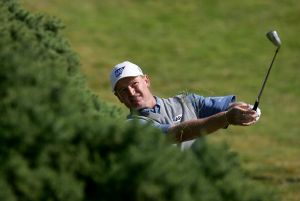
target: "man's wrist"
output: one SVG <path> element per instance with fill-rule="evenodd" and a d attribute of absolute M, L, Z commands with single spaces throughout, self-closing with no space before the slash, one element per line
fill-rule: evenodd
<path fill-rule="evenodd" d="M 228 128 L 228 127 L 230 124 L 227 113 L 227 111 L 225 111 L 223 117 L 224 115 L 224 120 L 225 124 L 224 128 Z"/>

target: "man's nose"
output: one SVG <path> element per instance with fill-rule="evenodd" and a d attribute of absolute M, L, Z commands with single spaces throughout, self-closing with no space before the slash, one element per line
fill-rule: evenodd
<path fill-rule="evenodd" d="M 128 90 L 130 94 L 130 95 L 134 95 L 135 93 L 135 89 L 133 87 L 129 86 L 128 85 Z"/>

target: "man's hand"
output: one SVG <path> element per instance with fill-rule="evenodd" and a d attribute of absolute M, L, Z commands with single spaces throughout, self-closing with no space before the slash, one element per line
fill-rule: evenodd
<path fill-rule="evenodd" d="M 258 119 L 260 114 L 258 114 L 256 111 L 252 110 L 252 109 L 251 105 L 244 103 L 240 102 L 236 102 L 231 104 L 230 105 L 227 112 L 226 113 L 227 120 L 229 124 L 233 125 L 237 125 L 248 126 L 254 124 Z M 260 111 L 259 109 L 259 113 L 260 113 Z"/>

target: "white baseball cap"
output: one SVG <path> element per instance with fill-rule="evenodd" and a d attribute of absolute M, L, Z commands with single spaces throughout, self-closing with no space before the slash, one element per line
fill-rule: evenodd
<path fill-rule="evenodd" d="M 124 61 L 124 62 L 117 64 L 112 70 L 110 77 L 112 91 L 114 91 L 115 87 L 115 86 L 120 79 L 127 77 L 134 77 L 142 75 L 144 75 L 140 67 L 128 61 Z"/>

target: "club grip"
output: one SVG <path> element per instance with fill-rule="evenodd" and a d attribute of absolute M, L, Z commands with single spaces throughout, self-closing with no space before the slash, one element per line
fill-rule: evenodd
<path fill-rule="evenodd" d="M 256 111 L 258 107 L 259 103 L 260 102 L 256 101 L 252 109 L 252 110 Z"/>

